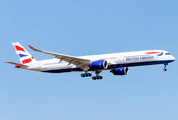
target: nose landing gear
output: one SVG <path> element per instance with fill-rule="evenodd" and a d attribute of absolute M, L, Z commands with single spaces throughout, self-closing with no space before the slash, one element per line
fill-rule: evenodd
<path fill-rule="evenodd" d="M 166 65 L 167 66 L 169 64 L 165 63 L 164 65 L 164 69 L 162 70 L 167 71 Z"/>

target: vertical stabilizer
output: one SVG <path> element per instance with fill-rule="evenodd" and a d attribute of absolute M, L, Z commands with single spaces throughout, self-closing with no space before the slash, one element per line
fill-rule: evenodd
<path fill-rule="evenodd" d="M 33 57 L 20 43 L 16 42 L 12 43 L 12 44 L 18 56 L 21 63 L 22 64 L 28 64 L 33 62 L 37 62 L 36 61 Z"/>

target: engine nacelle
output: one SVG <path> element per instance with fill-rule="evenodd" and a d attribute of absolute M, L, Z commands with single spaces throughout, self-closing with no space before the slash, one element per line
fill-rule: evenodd
<path fill-rule="evenodd" d="M 93 61 L 90 66 L 91 66 L 92 69 L 97 70 L 107 69 L 108 67 L 108 62 L 105 60 L 100 60 L 96 61 Z"/>
<path fill-rule="evenodd" d="M 128 67 L 124 67 L 120 68 L 117 68 L 110 71 L 111 72 L 115 75 L 127 75 L 129 71 Z"/>

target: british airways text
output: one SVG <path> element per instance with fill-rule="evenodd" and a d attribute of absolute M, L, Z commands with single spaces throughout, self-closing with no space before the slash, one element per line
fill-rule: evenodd
<path fill-rule="evenodd" d="M 132 57 L 126 58 L 126 62 L 127 61 L 140 60 L 150 59 L 154 59 L 154 56 L 144 56 L 140 57 Z"/>

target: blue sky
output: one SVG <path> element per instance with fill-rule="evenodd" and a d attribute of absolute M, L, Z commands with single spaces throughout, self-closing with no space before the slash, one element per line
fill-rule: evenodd
<path fill-rule="evenodd" d="M 3 61 L 8 61 L 19 62 L 17 57 L 11 44 L 13 42 L 19 42 L 38 60 L 54 58 L 51 56 L 35 52 L 29 49 L 27 45 L 28 44 L 41 49 L 53 52 L 76 56 L 121 52 L 154 49 L 160 49 L 169 51 L 178 59 L 177 50 L 178 38 L 177 33 L 178 31 L 177 0 L 148 0 L 144 1 L 140 0 L 126 0 L 122 1 L 114 0 L 107 1 L 91 0 L 86 1 L 78 0 L 73 1 L 71 0 L 26 0 L 4 0 L 0 2 L 0 34 L 1 46 L 0 51 L 1 55 L 0 70 L 0 119 L 5 120 L 37 120 L 41 119 L 46 120 L 96 120 L 100 119 L 105 120 L 151 120 L 165 120 L 169 119 L 174 120 L 178 120 L 178 90 L 177 61 L 170 64 L 167 72 L 162 71 L 163 65 L 140 67 L 135 67 L 129 68 L 129 74 L 125 76 L 115 76 L 108 71 L 102 72 L 104 79 L 99 81 L 94 81 L 89 78 L 81 78 L 79 73 L 49 74 L 23 70 L 14 68 L 14 66 L 3 63 Z"/>

